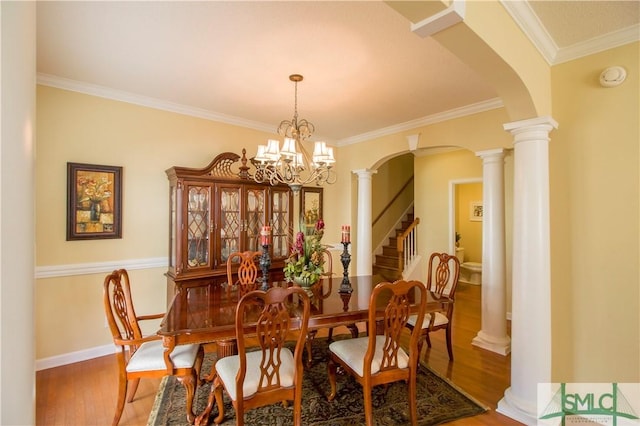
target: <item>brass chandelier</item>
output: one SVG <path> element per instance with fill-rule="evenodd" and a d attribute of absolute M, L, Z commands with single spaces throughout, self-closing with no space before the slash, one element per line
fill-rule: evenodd
<path fill-rule="evenodd" d="M 293 120 L 282 120 L 276 132 L 285 138 L 281 150 L 279 140 L 269 139 L 267 145 L 259 145 L 254 161 L 257 168 L 254 178 L 256 182 L 261 183 L 268 182 L 272 185 L 287 184 L 296 194 L 303 185 L 314 183 L 319 186 L 325 184 L 333 184 L 336 180 L 336 174 L 332 168 L 335 162 L 333 154 L 333 148 L 327 147 L 325 142 L 315 141 L 313 153 L 311 157 L 304 147 L 302 142 L 308 139 L 315 130 L 313 124 L 305 119 L 298 120 L 297 103 L 297 83 L 303 80 L 303 75 L 293 74 L 288 77 L 295 85 L 295 99 Z"/>

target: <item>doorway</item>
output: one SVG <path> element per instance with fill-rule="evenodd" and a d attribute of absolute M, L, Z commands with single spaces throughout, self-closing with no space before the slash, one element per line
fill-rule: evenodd
<path fill-rule="evenodd" d="M 449 245 L 450 253 L 458 255 L 461 262 L 475 262 L 482 264 L 482 177 L 449 181 L 449 214 L 450 240 Z"/>

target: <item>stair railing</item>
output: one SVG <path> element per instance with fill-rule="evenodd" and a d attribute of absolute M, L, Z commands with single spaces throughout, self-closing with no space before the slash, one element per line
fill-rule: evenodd
<path fill-rule="evenodd" d="M 417 226 L 420 222 L 420 218 L 415 218 L 411 225 L 401 234 L 397 238 L 397 250 L 399 254 L 398 259 L 398 270 L 403 272 L 405 265 L 409 265 L 418 254 L 417 237 Z"/>

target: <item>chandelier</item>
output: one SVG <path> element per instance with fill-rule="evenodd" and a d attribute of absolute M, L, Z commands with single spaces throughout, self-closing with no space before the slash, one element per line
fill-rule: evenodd
<path fill-rule="evenodd" d="M 272 185 L 287 184 L 296 194 L 303 185 L 314 183 L 319 186 L 326 183 L 333 184 L 336 180 L 336 174 L 332 168 L 335 161 L 333 154 L 333 148 L 327 147 L 325 142 L 315 141 L 313 153 L 311 157 L 304 147 L 302 142 L 309 138 L 315 130 L 313 124 L 305 119 L 298 120 L 297 103 L 297 83 L 303 80 L 303 75 L 293 74 L 288 77 L 295 85 L 295 99 L 293 120 L 283 120 L 278 127 L 277 133 L 285 138 L 281 150 L 279 140 L 269 139 L 267 145 L 259 145 L 254 161 L 257 170 L 254 176 L 255 181 L 259 183 L 268 182 Z"/>

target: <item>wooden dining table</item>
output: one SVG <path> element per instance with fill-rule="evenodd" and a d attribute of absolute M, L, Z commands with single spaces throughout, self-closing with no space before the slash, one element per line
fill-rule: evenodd
<path fill-rule="evenodd" d="M 177 345 L 196 343 L 216 343 L 218 358 L 235 354 L 235 313 L 238 300 L 236 292 L 228 292 L 225 285 L 212 284 L 207 286 L 181 288 L 175 295 L 157 333 L 163 338 L 165 348 L 170 351 Z M 351 292 L 343 292 L 343 277 L 324 278 L 309 289 L 311 308 L 308 329 L 312 337 L 319 329 L 337 327 L 342 325 L 350 327 L 354 333 L 353 324 L 368 321 L 370 298 L 371 292 L 377 283 L 372 276 L 349 277 Z M 439 296 L 435 293 L 428 291 L 426 312 L 432 312 L 446 309 L 446 305 L 454 302 L 446 296 Z M 288 286 L 293 284 L 282 281 L 275 281 L 268 286 Z M 382 306 L 378 306 L 379 318 L 383 316 L 384 300 L 380 300 Z M 252 325 L 251 320 L 247 318 L 246 325 L 249 333 Z M 295 311 L 296 303 L 292 300 L 291 309 Z"/>
<path fill-rule="evenodd" d="M 157 333 L 162 337 L 166 353 L 170 353 L 176 345 L 195 343 L 216 343 L 217 358 L 236 354 L 235 312 L 238 301 L 237 292 L 228 292 L 225 285 L 213 284 L 208 286 L 183 287 L 175 295 Z M 373 289 L 378 282 L 371 276 L 348 277 L 348 286 L 343 282 L 344 278 L 324 278 L 307 290 L 311 303 L 307 340 L 311 342 L 319 329 L 347 326 L 354 337 L 359 333 L 356 323 L 367 322 L 369 318 L 370 298 Z M 446 309 L 447 304 L 454 302 L 446 296 L 440 296 L 432 292 L 427 292 L 427 301 L 426 312 L 433 312 Z M 197 419 L 196 424 L 206 424 L 213 405 L 213 392 L 207 406 Z M 379 320 L 383 318 L 386 301 L 379 298 L 380 306 L 376 306 Z M 249 335 L 254 327 L 251 317 L 245 318 L 246 331 Z M 290 300 L 290 308 L 295 318 L 299 305 L 297 300 Z M 271 282 L 268 286 L 289 286 L 293 284 L 283 281 Z M 207 380 L 214 379 L 210 375 Z"/>

